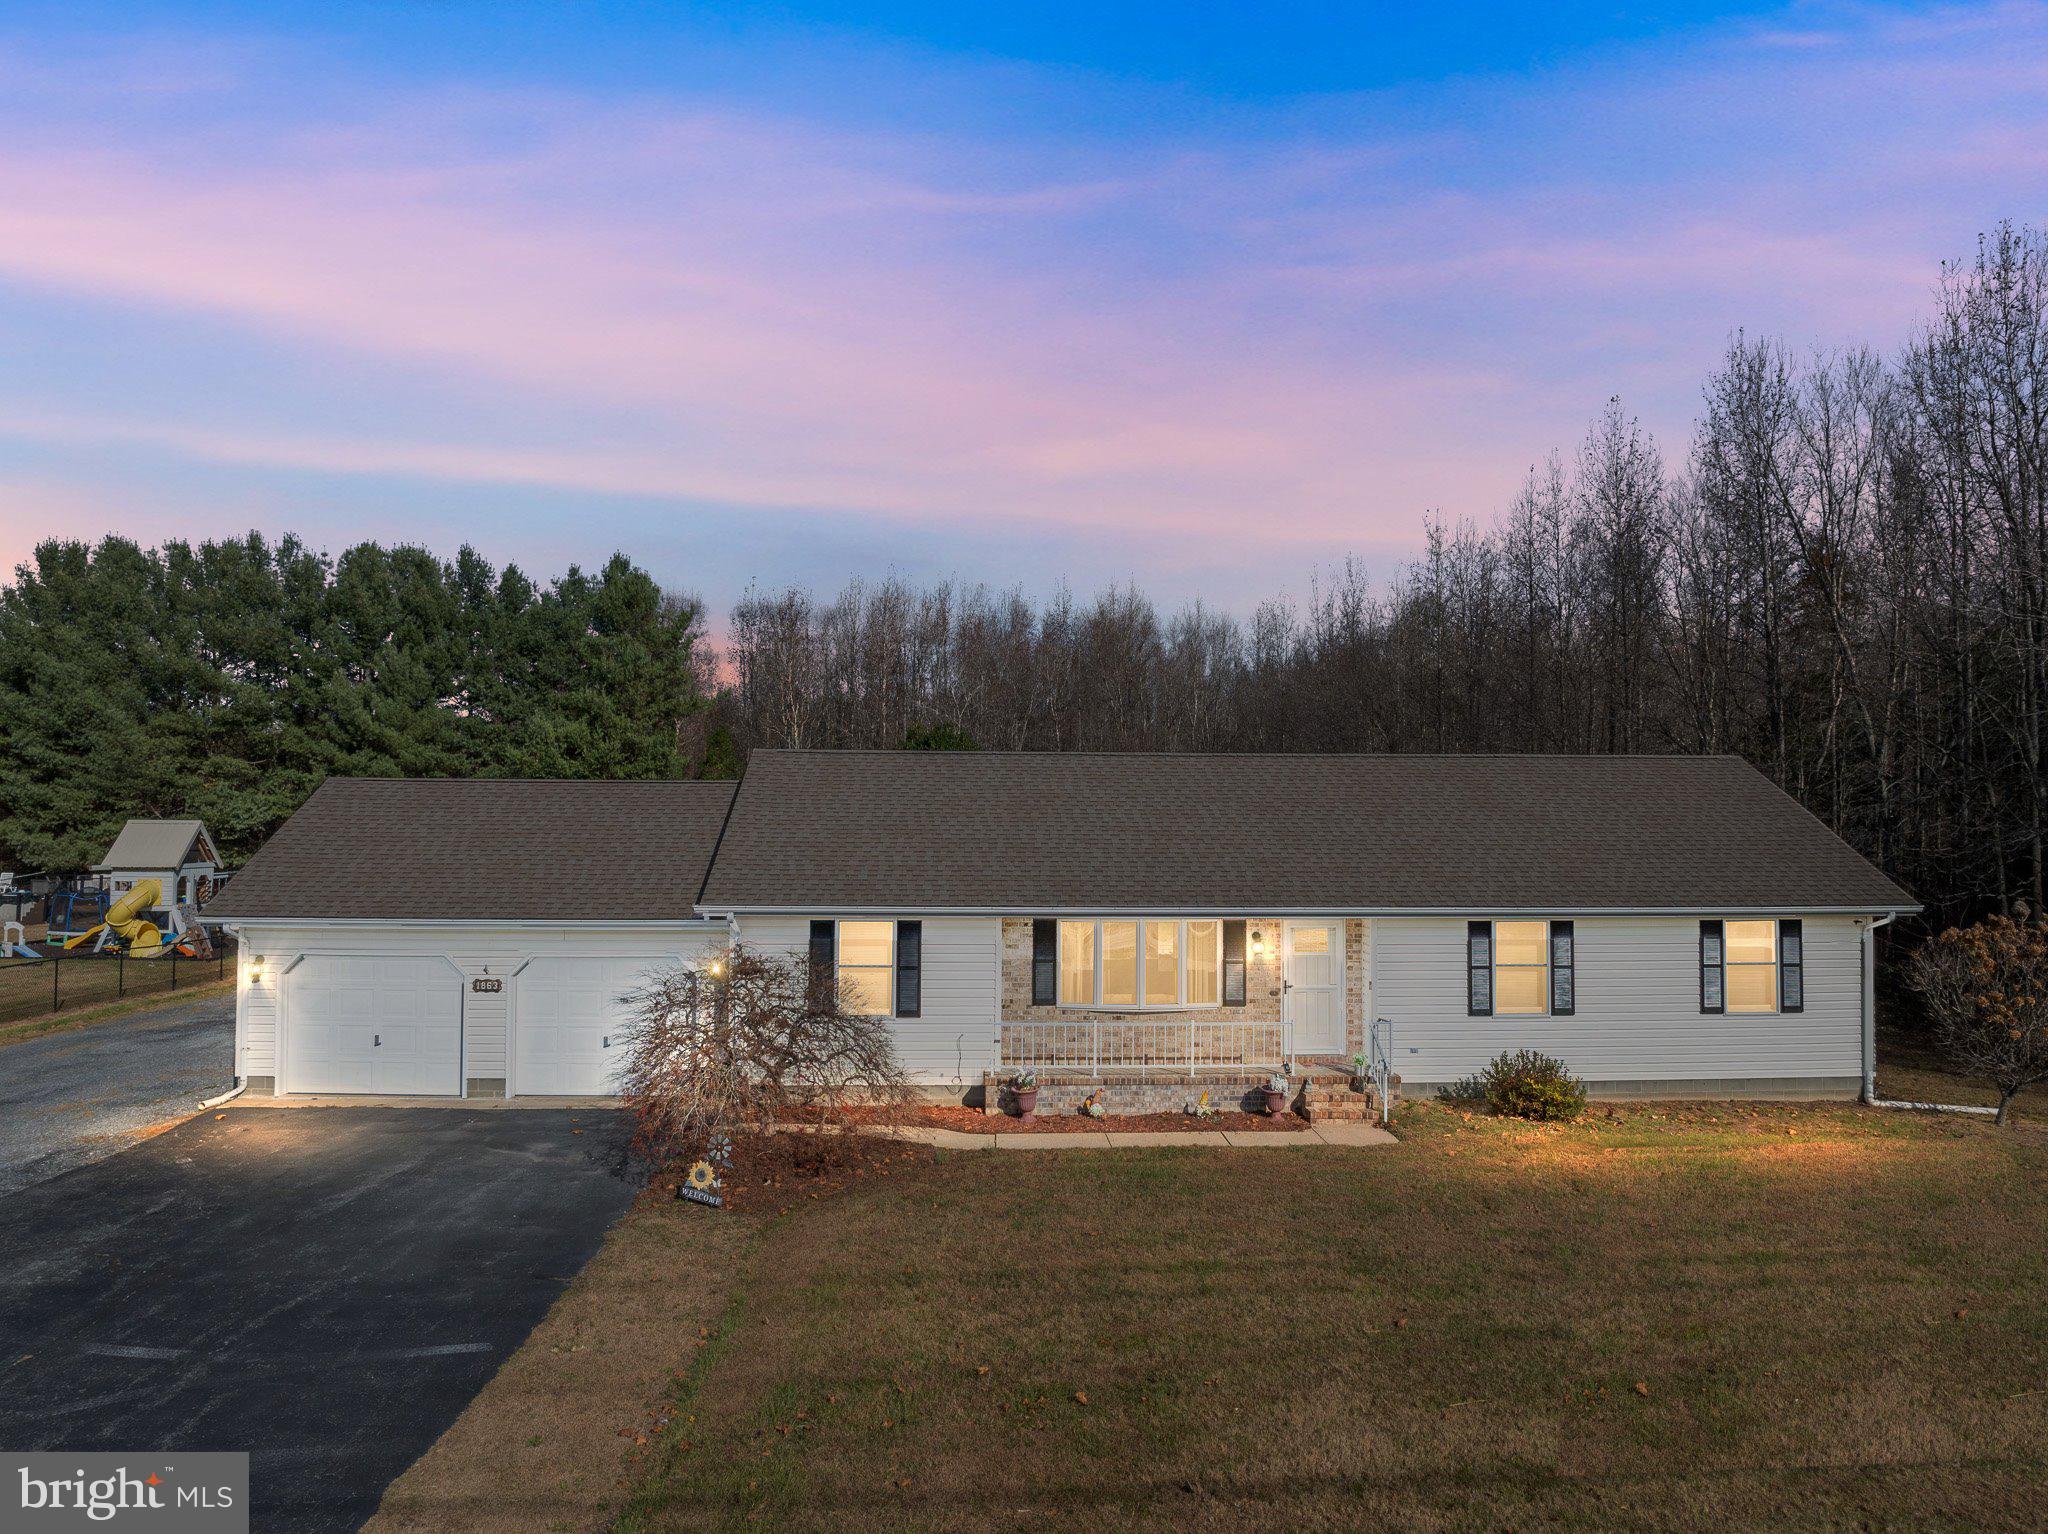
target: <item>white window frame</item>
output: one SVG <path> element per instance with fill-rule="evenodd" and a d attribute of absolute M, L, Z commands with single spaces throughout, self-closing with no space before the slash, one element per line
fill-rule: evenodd
<path fill-rule="evenodd" d="M 1058 923 L 1055 962 L 1060 1009 L 1072 1011 L 1148 1012 L 1162 1013 L 1223 1007 L 1223 918 L 1194 918 L 1119 916 L 1061 918 Z M 1130 1003 L 1103 1002 L 1104 924 L 1127 921 L 1137 925 L 1134 1001 Z M 1146 994 L 1146 950 L 1144 926 L 1167 923 L 1177 927 L 1175 1002 L 1169 1003 L 1148 1003 L 1143 1000 Z M 1189 923 L 1213 921 L 1217 925 L 1214 1002 L 1192 1002 L 1188 1001 L 1189 944 Z M 1069 924 L 1085 924 L 1094 927 L 1092 1001 L 1070 1003 L 1064 999 L 1065 949 Z"/>
<path fill-rule="evenodd" d="M 863 1012 L 854 1015 L 891 1019 L 895 1014 L 895 989 L 897 958 L 897 923 L 893 920 L 876 920 L 865 918 L 834 919 L 834 978 L 842 1004 L 845 999 L 844 976 L 849 969 L 866 973 L 882 967 L 885 977 L 886 1006 L 879 1012 Z M 888 932 L 888 958 L 885 967 L 869 964 L 849 965 L 844 961 L 842 936 L 844 927 L 851 924 L 887 926 Z"/>
<path fill-rule="evenodd" d="M 1780 917 L 1723 917 L 1721 937 L 1722 1006 L 1720 1015 L 1738 1017 L 1764 1017 L 1782 1015 L 1782 978 L 1780 973 L 1783 945 Z M 1770 957 L 1767 963 L 1755 961 L 1736 961 L 1730 958 L 1730 929 L 1739 924 L 1764 924 L 1770 929 Z M 1738 968 L 1751 970 L 1768 968 L 1770 976 L 1770 1006 L 1763 1008 L 1746 1007 L 1738 1009 L 1733 1003 L 1733 972 Z"/>
<path fill-rule="evenodd" d="M 1505 917 L 1490 920 L 1490 941 L 1492 1016 L 1512 1018 L 1553 1017 L 1552 956 L 1552 921 L 1548 918 Z M 1542 977 L 1542 1007 L 1534 1010 L 1507 1011 L 1502 1008 L 1500 977 L 1502 970 L 1539 970 Z M 1542 958 L 1538 964 L 1503 964 L 1501 960 L 1500 929 L 1504 925 L 1536 925 L 1542 928 L 1541 949 Z"/>

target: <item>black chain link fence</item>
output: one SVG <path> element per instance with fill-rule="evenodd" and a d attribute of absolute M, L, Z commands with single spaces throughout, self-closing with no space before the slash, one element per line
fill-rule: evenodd
<path fill-rule="evenodd" d="M 170 948 L 158 957 L 140 959 L 118 951 L 66 951 L 38 944 L 45 958 L 8 958 L 0 961 L 0 1024 L 22 1022 L 119 1001 L 175 992 L 231 980 L 236 975 L 237 949 L 221 934 L 215 936 L 213 958 L 193 958 Z"/>

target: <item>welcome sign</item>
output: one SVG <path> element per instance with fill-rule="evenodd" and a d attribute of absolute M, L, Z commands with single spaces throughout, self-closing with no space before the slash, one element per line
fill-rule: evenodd
<path fill-rule="evenodd" d="M 133 1531 L 137 1534 L 246 1534 L 250 1527 L 248 1506 L 249 1454 L 221 1452 L 158 1454 L 152 1453 L 0 1453 L 0 1528 L 11 1534 L 74 1534 L 78 1531 Z"/>

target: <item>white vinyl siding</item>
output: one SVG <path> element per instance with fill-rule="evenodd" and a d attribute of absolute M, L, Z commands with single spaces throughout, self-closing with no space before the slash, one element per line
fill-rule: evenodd
<path fill-rule="evenodd" d="M 916 1080 L 931 1083 L 978 1082 L 994 1054 L 1001 922 L 993 918 L 923 917 L 905 911 L 903 919 L 922 919 L 922 996 L 920 1017 L 891 1019 L 890 1027 L 901 1064 Z M 810 917 L 747 916 L 740 919 L 739 937 L 748 947 L 782 950 L 803 959 L 807 951 Z"/>
<path fill-rule="evenodd" d="M 1575 920 L 1577 1005 L 1575 1016 L 1467 1016 L 1467 920 L 1447 917 L 1378 917 L 1371 922 L 1373 1011 L 1394 1023 L 1394 1069 L 1410 1084 L 1442 1084 L 1470 1074 L 1503 1050 L 1530 1048 L 1554 1055 L 1589 1082 L 1705 1081 L 1859 1077 L 1862 1071 L 1860 925 L 1850 917 L 1805 917 L 1805 1011 L 1702 1016 L 1699 1006 L 1698 918 L 1582 917 Z"/>

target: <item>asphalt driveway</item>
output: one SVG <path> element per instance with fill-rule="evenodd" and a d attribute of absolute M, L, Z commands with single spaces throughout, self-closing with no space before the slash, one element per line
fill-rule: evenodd
<path fill-rule="evenodd" d="M 609 1111 L 234 1107 L 193 1120 L 125 1151 L 0 1198 L 0 1446 L 12 1450 L 249 1450 L 253 1528 L 274 1531 L 353 1531 L 372 1513 L 384 1488 L 442 1433 L 594 1253 L 640 1183 L 625 1155 L 623 1119 Z"/>
<path fill-rule="evenodd" d="M 189 1002 L 177 1002 L 0 1048 L 0 1195 L 127 1148 L 143 1131 L 190 1114 L 200 1101 L 229 1090 L 233 1075 L 234 998 L 217 994 Z"/>

